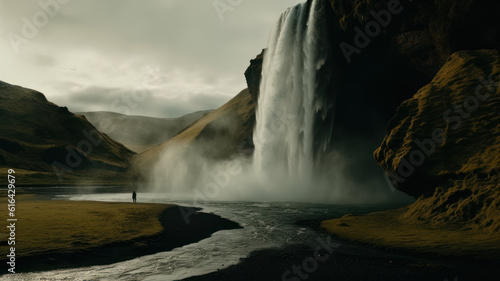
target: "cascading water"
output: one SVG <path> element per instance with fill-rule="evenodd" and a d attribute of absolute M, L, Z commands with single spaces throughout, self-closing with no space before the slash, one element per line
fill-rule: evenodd
<path fill-rule="evenodd" d="M 322 0 L 313 0 L 293 7 L 284 12 L 271 33 L 268 49 L 265 53 L 256 116 L 256 127 L 253 138 L 255 146 L 254 159 L 254 166 L 257 171 L 264 174 L 281 168 L 286 174 L 298 176 L 303 179 L 311 177 L 314 166 L 314 157 L 316 150 L 314 129 L 317 113 L 324 119 L 325 112 L 332 106 L 323 102 L 323 93 L 318 92 L 319 86 L 318 72 L 324 64 L 327 58 L 326 52 L 322 52 L 328 40 L 326 33 L 327 28 L 321 13 L 325 6 Z M 325 142 L 329 142 L 331 131 L 330 123 L 327 135 Z M 325 148 L 326 143 L 320 144 Z"/>

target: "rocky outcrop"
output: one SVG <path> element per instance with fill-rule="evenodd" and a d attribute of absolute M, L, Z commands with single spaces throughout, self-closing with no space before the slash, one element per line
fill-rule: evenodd
<path fill-rule="evenodd" d="M 264 48 L 261 53 L 257 55 L 254 59 L 250 60 L 250 64 L 244 73 L 248 87 L 249 92 L 253 100 L 257 103 L 258 100 L 259 90 L 261 79 L 262 67 L 265 50 Z"/>
<path fill-rule="evenodd" d="M 71 184 L 83 181 L 91 181 L 95 175 L 97 182 L 101 180 L 107 181 L 110 177 L 114 177 L 128 168 L 129 162 L 134 153 L 99 131 L 82 116 L 71 113 L 67 108 L 58 106 L 48 101 L 42 93 L 6 83 L 0 81 L 0 117 L 2 121 L 0 125 L 0 158 L 2 167 L 17 169 L 19 173 L 25 175 L 18 184 Z M 122 183 L 124 178 L 122 174 L 121 179 Z"/>
<path fill-rule="evenodd" d="M 498 50 L 460 51 L 452 55 L 430 83 L 401 105 L 392 119 L 387 130 L 387 135 L 382 144 L 374 153 L 375 159 L 388 174 L 396 188 L 419 199 L 403 214 L 404 218 L 417 221 L 422 220 L 438 224 L 453 223 L 464 225 L 469 228 L 477 228 L 500 231 L 500 56 Z"/>

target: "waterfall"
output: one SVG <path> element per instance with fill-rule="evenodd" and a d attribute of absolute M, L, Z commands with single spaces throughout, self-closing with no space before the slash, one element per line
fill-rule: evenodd
<path fill-rule="evenodd" d="M 186 144 L 172 144 L 161 154 L 157 165 L 152 172 L 151 188 L 155 190 L 167 190 L 171 193 L 199 200 L 294 201 L 311 202 L 332 202 L 345 199 L 342 191 L 347 185 L 341 173 L 343 161 L 330 146 L 334 112 L 334 71 L 336 63 L 330 24 L 334 24 L 332 11 L 329 0 L 310 0 L 287 10 L 283 13 L 270 34 L 268 49 L 265 51 L 256 114 L 256 124 L 253 135 L 255 150 L 251 160 L 245 157 L 236 157 L 222 161 L 208 157 L 202 153 L 213 144 L 198 142 L 191 147 Z"/>
<path fill-rule="evenodd" d="M 280 169 L 290 175 L 294 175 L 304 178 L 311 176 L 314 166 L 315 145 L 314 130 L 316 115 L 325 112 L 323 99 L 318 91 L 318 72 L 325 62 L 326 54 L 322 52 L 326 40 L 326 25 L 322 22 L 321 13 L 324 6 L 321 0 L 313 0 L 290 8 L 282 14 L 272 31 L 270 36 L 268 49 L 265 53 L 256 116 L 256 126 L 253 137 L 255 146 L 254 159 L 254 168 L 261 173 L 268 173 Z"/>

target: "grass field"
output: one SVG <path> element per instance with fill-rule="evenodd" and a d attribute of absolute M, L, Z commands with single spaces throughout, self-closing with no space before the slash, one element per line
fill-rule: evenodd
<path fill-rule="evenodd" d="M 16 207 L 15 216 L 18 220 L 16 224 L 16 256 L 20 257 L 51 253 L 73 252 L 106 245 L 110 243 L 127 241 L 141 237 L 150 236 L 160 233 L 163 229 L 158 217 L 163 211 L 172 206 L 161 204 L 143 204 L 121 203 L 62 201 L 42 201 L 29 194 L 18 194 L 16 198 Z M 0 239 L 2 242 L 0 248 L 0 253 L 7 253 L 9 247 L 5 241 L 8 237 L 7 228 L 3 227 Z M 0 219 L 5 222 L 8 214 L 6 192 L 2 192 L 0 199 L 6 210 L 1 213 Z"/>

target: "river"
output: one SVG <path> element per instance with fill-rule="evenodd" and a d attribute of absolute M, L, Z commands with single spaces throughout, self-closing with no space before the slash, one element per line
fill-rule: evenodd
<path fill-rule="evenodd" d="M 1 276 L 0 280 L 145 280 L 149 281 L 162 280 L 178 280 L 189 277 L 213 272 L 237 263 L 240 259 L 248 256 L 252 251 L 269 248 L 275 248 L 293 244 L 301 244 L 314 243 L 318 238 L 325 239 L 326 234 L 321 234 L 296 222 L 340 217 L 346 213 L 359 214 L 390 208 L 397 206 L 377 205 L 370 206 L 350 205 L 326 205 L 283 202 L 205 202 L 201 204 L 157 193 L 138 193 L 138 199 L 139 203 L 162 203 L 175 204 L 202 208 L 202 212 L 212 213 L 241 224 L 242 229 L 226 230 L 217 232 L 207 239 L 169 251 L 141 257 L 131 260 L 113 264 L 71 269 Z M 33 189 L 32 192 L 49 196 L 54 200 L 75 200 L 117 202 L 131 202 L 131 193 L 116 192 L 121 188 L 95 187 L 93 188 L 77 189 L 73 188 Z"/>

